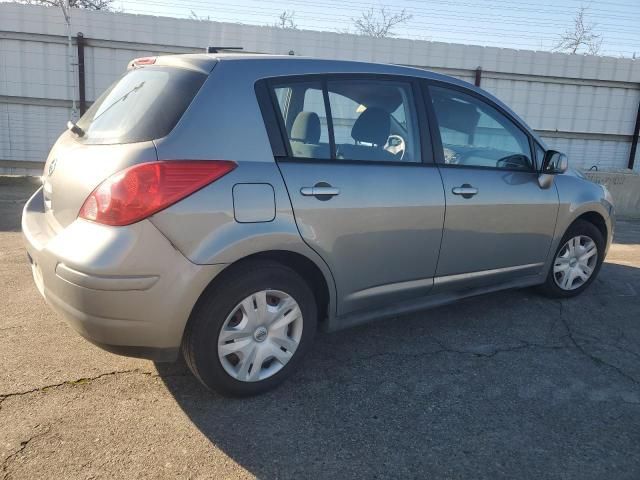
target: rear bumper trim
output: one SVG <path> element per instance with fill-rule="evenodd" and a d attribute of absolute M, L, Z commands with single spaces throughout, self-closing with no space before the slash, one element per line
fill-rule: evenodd
<path fill-rule="evenodd" d="M 95 290 L 116 291 L 147 290 L 153 286 L 158 281 L 159 277 L 154 275 L 138 276 L 99 276 L 87 274 L 73 269 L 67 266 L 63 263 L 57 263 L 55 271 L 57 277 L 75 285 Z"/>

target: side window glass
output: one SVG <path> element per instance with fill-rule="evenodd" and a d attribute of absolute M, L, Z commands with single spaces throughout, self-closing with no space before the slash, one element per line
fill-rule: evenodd
<path fill-rule="evenodd" d="M 532 166 L 530 146 L 527 135 L 510 120 L 493 107 L 477 98 L 458 91 L 439 87 L 429 87 L 435 113 L 438 123 L 444 151 L 445 164 L 489 167 L 513 170 L 530 170 Z"/>
<path fill-rule="evenodd" d="M 328 94 L 336 147 L 337 160 L 390 161 L 421 162 L 420 147 L 415 106 L 410 84 L 402 82 L 373 80 L 327 81 Z"/>
<path fill-rule="evenodd" d="M 325 108 L 323 90 L 315 88 L 310 88 L 305 91 L 303 106 L 303 111 L 308 112 L 315 112 L 319 117 L 321 128 L 320 143 L 328 145 L 329 144 L 327 118 Z"/>
<path fill-rule="evenodd" d="M 281 112 L 284 118 L 286 119 L 290 101 L 291 97 L 291 91 L 292 91 L 291 87 L 280 87 L 275 89 L 276 98 Z"/>
<path fill-rule="evenodd" d="M 320 82 L 299 82 L 295 83 L 274 86 L 274 91 L 278 106 L 283 119 L 292 154 L 295 158 L 331 159 L 327 121 L 327 117 L 323 97 L 323 90 Z"/>

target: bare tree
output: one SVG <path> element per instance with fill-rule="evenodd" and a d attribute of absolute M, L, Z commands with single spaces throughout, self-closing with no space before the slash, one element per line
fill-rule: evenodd
<path fill-rule="evenodd" d="M 190 12 L 189 19 L 193 20 L 204 21 L 211 21 L 211 19 L 209 15 L 205 16 L 198 15 L 194 10 L 190 10 Z"/>
<path fill-rule="evenodd" d="M 353 23 L 357 34 L 378 38 L 391 37 L 395 36 L 393 28 L 409 21 L 413 16 L 404 9 L 397 13 L 390 12 L 385 6 L 376 11 L 372 8 L 363 12 L 359 18 L 352 18 Z"/>
<path fill-rule="evenodd" d="M 109 11 L 113 10 L 113 6 L 114 0 L 69 0 L 69 8 L 76 8 L 94 10 L 105 10 Z M 60 7 L 65 8 L 68 0 L 18 0 L 20 3 L 45 6 Z"/>
<path fill-rule="evenodd" d="M 278 20 L 273 26 L 277 28 L 288 29 L 297 29 L 298 27 L 295 21 L 295 11 L 289 11 L 285 10 L 278 16 Z"/>
<path fill-rule="evenodd" d="M 603 40 L 600 34 L 594 33 L 597 25 L 593 23 L 586 23 L 585 17 L 589 7 L 582 6 L 575 15 L 573 28 L 566 30 L 553 50 L 573 54 L 582 53 L 586 53 L 597 56 L 600 52 Z"/>

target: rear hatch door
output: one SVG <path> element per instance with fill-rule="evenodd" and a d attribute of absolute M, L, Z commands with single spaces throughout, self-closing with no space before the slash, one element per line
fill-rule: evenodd
<path fill-rule="evenodd" d="M 100 183 L 113 174 L 135 164 L 158 160 L 153 140 L 166 136 L 178 122 L 208 76 L 200 70 L 164 65 L 148 65 L 143 67 L 131 69 L 111 86 L 91 107 L 80 120 L 74 132 L 68 130 L 62 134 L 52 149 L 45 165 L 43 178 L 45 209 L 50 224 L 56 230 L 65 227 L 75 220 L 86 198 Z"/>

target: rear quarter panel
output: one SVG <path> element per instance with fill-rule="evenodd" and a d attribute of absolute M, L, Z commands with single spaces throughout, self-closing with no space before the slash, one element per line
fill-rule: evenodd
<path fill-rule="evenodd" d="M 237 163 L 237 168 L 222 178 L 176 204 L 151 217 L 152 223 L 192 262 L 198 264 L 231 264 L 252 254 L 269 251 L 287 251 L 301 254 L 313 262 L 322 272 L 329 287 L 330 299 L 329 312 L 335 312 L 335 288 L 331 272 L 320 256 L 303 242 L 296 225 L 288 193 L 281 174 L 275 162 L 254 89 L 257 74 L 241 62 L 233 62 L 232 69 L 220 61 L 202 88 L 195 101 L 169 136 L 155 142 L 159 159 L 166 160 L 177 159 L 230 160 Z M 234 216 L 233 188 L 238 184 L 269 184 L 274 190 L 275 216 L 270 221 L 254 222 L 238 222 Z"/>

